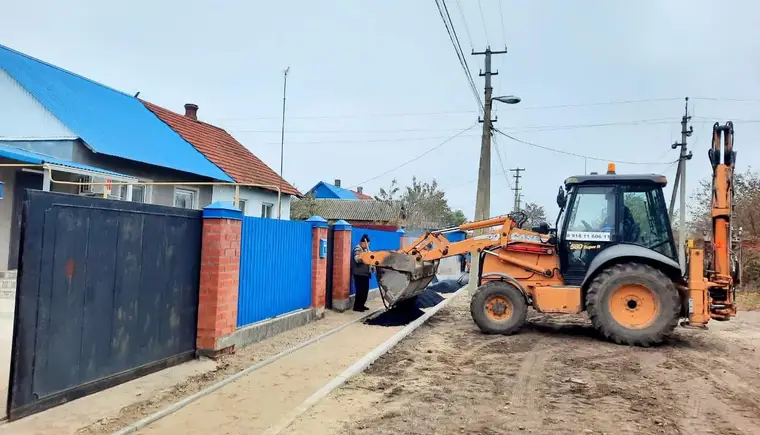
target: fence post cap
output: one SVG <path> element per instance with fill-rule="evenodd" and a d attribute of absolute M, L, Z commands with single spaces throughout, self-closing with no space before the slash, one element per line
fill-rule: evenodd
<path fill-rule="evenodd" d="M 403 227 L 396 229 L 396 233 L 402 234 L 406 234 L 406 232 L 404 228 Z"/>
<path fill-rule="evenodd" d="M 223 219 L 242 220 L 242 212 L 234 206 L 232 202 L 226 202 L 219 201 L 212 203 L 203 208 L 203 219 Z"/>
<path fill-rule="evenodd" d="M 333 224 L 333 228 L 336 230 L 349 230 L 352 228 L 351 224 L 350 224 L 344 220 L 338 220 Z"/>
<path fill-rule="evenodd" d="M 317 228 L 327 228 L 328 226 L 328 221 L 323 218 L 319 216 L 313 216 L 306 220 L 312 227 Z"/>

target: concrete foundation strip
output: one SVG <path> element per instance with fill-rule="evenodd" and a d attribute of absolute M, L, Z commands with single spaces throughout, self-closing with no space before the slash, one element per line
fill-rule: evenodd
<path fill-rule="evenodd" d="M 204 389 L 142 419 L 112 434 L 113 435 L 121 435 L 132 434 L 154 422 L 159 420 L 181 409 L 195 401 L 252 372 L 268 365 L 290 354 L 319 341 L 352 325 L 363 321 L 383 311 L 385 308 L 380 308 L 342 325 L 328 331 L 320 335 L 279 353 L 267 359 L 261 361 L 231 376 L 221 380 L 205 388 Z"/>
<path fill-rule="evenodd" d="M 419 318 L 405 327 L 369 353 L 367 354 L 322 388 L 309 397 L 300 405 L 278 423 L 263 433 L 265 435 L 277 435 L 289 427 L 297 419 L 334 390 L 345 383 L 352 377 L 360 373 L 366 369 L 380 357 L 418 328 L 426 321 L 440 310 L 449 304 L 452 300 L 468 290 L 469 286 L 464 286 L 452 294 L 451 296 L 432 308 Z"/>

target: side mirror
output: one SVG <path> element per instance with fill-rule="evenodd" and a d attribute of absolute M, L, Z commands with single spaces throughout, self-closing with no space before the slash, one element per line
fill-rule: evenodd
<path fill-rule="evenodd" d="M 567 199 L 564 191 L 562 187 L 560 185 L 558 192 L 556 200 L 557 204 L 558 205 L 560 209 L 564 209 L 567 203 Z"/>

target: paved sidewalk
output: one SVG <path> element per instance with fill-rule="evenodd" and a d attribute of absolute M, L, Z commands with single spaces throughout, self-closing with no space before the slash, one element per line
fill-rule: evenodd
<path fill-rule="evenodd" d="M 285 416 L 293 409 L 364 355 L 393 335 L 402 327 L 369 326 L 357 323 L 316 343 L 291 354 L 272 364 L 255 371 L 138 432 L 142 435 L 155 434 L 180 433 L 188 435 L 213 433 L 218 434 L 254 434 L 262 432 Z"/>

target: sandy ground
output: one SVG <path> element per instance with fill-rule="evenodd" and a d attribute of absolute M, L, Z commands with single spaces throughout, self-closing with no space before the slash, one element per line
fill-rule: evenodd
<path fill-rule="evenodd" d="M 740 312 L 738 318 L 726 323 L 712 322 L 709 331 L 696 331 L 679 328 L 667 345 L 648 349 L 618 346 L 598 340 L 584 316 L 545 317 L 533 313 L 529 324 L 518 334 L 510 337 L 482 335 L 472 322 L 465 293 L 362 374 L 328 396 L 285 431 L 290 434 L 553 434 L 718 434 L 723 435 L 760 434 L 760 312 Z"/>
<path fill-rule="evenodd" d="M 145 435 L 172 433 L 193 434 L 251 434 L 260 433 L 279 421 L 311 395 L 365 354 L 394 334 L 400 327 L 369 326 L 357 323 L 327 338 L 283 358 L 276 363 L 257 370 L 138 432 Z"/>
<path fill-rule="evenodd" d="M 286 356 L 274 363 L 253 372 L 233 382 L 139 431 L 141 435 L 172 433 L 192 434 L 260 434 L 286 417 L 306 399 L 331 381 L 358 360 L 390 338 L 414 318 L 394 311 L 383 314 L 372 320 L 372 324 L 356 323 L 337 333 Z M 421 298 L 419 304 L 425 306 L 424 310 L 415 310 L 417 317 L 449 295 L 428 294 Z M 381 304 L 381 300 L 374 300 L 369 305 Z"/>

